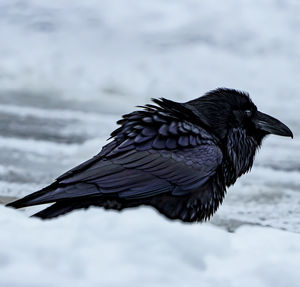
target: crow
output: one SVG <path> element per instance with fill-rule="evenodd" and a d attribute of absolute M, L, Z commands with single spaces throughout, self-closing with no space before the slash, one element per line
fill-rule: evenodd
<path fill-rule="evenodd" d="M 151 206 L 170 219 L 178 219 L 185 222 L 199 222 L 209 219 L 222 202 L 227 188 L 235 183 L 237 179 L 251 169 L 256 152 L 261 145 L 264 137 L 269 134 L 293 137 L 291 130 L 280 121 L 259 111 L 246 92 L 224 88 L 218 88 L 207 93 L 202 97 L 183 103 L 175 102 L 164 98 L 152 99 L 153 103 L 137 107 L 141 109 L 125 115 L 117 123 L 119 127 L 111 133 L 110 141 L 97 155 L 60 176 L 50 185 L 21 199 L 8 204 L 8 206 L 18 208 L 42 204 L 53 203 L 49 207 L 33 215 L 43 219 L 50 219 L 77 209 L 99 206 L 108 209 L 121 210 L 141 206 Z"/>

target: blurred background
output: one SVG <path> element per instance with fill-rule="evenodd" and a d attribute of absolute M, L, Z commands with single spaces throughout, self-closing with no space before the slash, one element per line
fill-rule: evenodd
<path fill-rule="evenodd" d="M 136 0 L 84 1 L 0 0 L 0 202 L 4 203 L 30 193 L 47 184 L 63 172 L 99 152 L 121 115 L 133 110 L 138 105 L 149 103 L 151 97 L 164 97 L 183 102 L 200 96 L 209 90 L 219 87 L 227 87 L 247 91 L 259 109 L 279 119 L 289 126 L 294 134 L 294 140 L 272 136 L 265 140 L 251 173 L 239 179 L 235 186 L 230 188 L 223 204 L 211 222 L 231 232 L 243 224 L 268 226 L 294 232 L 300 232 L 300 93 L 300 2 L 295 0 L 204 0 L 163 0 L 141 1 Z M 156 212 L 138 210 L 136 215 L 145 214 L 145 221 Z M 32 213 L 32 209 L 24 211 L 26 215 Z M 110 214 L 99 211 L 102 217 Z"/>

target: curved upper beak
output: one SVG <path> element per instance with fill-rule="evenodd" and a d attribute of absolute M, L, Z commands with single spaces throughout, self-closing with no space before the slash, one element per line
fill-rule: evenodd
<path fill-rule="evenodd" d="M 253 121 L 257 129 L 261 130 L 267 133 L 268 134 L 272 134 L 276 135 L 285 136 L 293 138 L 293 134 L 289 128 L 284 124 L 278 120 L 268 115 L 261 112 L 257 111 L 253 119 Z"/>

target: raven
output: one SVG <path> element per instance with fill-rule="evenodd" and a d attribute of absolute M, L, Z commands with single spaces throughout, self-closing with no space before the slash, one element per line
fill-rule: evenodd
<path fill-rule="evenodd" d="M 187 222 L 197 222 L 209 219 L 222 202 L 227 188 L 252 167 L 255 154 L 266 135 L 271 134 L 293 137 L 291 130 L 278 120 L 257 110 L 247 93 L 232 89 L 218 88 L 207 93 L 202 97 L 183 103 L 175 102 L 164 98 L 152 99 L 153 103 L 138 107 L 141 109 L 125 115 L 116 123 L 121 126 L 111 133 L 111 141 L 94 157 L 65 173 L 48 186 L 8 205 L 16 208 L 49 203 L 53 203 L 51 206 L 33 215 L 44 219 L 53 218 L 76 209 L 98 206 L 108 209 L 120 210 L 144 205 L 153 207 L 170 219 L 177 219 Z"/>

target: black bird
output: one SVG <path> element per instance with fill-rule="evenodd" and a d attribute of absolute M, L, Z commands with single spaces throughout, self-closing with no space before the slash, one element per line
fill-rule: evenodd
<path fill-rule="evenodd" d="M 202 221 L 208 219 L 217 209 L 224 197 L 227 187 L 235 183 L 236 179 L 251 169 L 255 154 L 266 135 L 271 134 L 293 137 L 291 130 L 285 125 L 276 119 L 257 110 L 247 93 L 231 89 L 220 88 L 209 92 L 203 96 L 185 103 L 179 103 L 162 98 L 153 100 L 154 104 L 148 104 L 141 109 L 125 115 L 117 123 L 121 126 L 110 134 L 112 139 L 96 156 L 74 168 L 57 178 L 55 182 L 41 190 L 7 205 L 17 208 L 48 203 L 54 204 L 34 215 L 43 219 L 53 218 L 76 209 L 97 206 L 118 210 L 143 205 L 152 206 L 170 219 L 179 219 L 186 222 Z"/>

